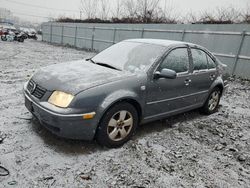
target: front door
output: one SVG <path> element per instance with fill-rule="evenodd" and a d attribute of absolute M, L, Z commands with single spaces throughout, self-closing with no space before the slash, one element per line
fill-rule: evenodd
<path fill-rule="evenodd" d="M 177 75 L 176 79 L 159 78 L 157 79 L 152 77 L 152 79 L 148 81 L 147 89 L 146 110 L 145 108 L 146 115 L 146 119 L 155 118 L 166 115 L 172 112 L 173 113 L 178 110 L 187 107 L 188 103 L 185 101 L 185 97 L 190 94 L 188 88 L 191 83 L 190 76 L 189 68 L 190 64 L 189 61 L 189 57 L 187 47 L 180 47 L 176 48 L 169 52 L 157 68 L 156 71 L 160 71 L 163 69 L 170 69 L 176 71 Z"/>

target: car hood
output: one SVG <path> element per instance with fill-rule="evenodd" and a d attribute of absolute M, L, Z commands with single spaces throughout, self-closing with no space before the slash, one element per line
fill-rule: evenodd
<path fill-rule="evenodd" d="M 32 80 L 36 82 L 39 85 L 50 91 L 58 90 L 66 92 L 75 95 L 81 91 L 100 85 L 111 82 L 115 81 L 132 76 L 132 73 L 116 70 L 106 67 L 94 64 L 85 60 L 62 63 L 48 66 L 41 69 L 32 77 Z"/>

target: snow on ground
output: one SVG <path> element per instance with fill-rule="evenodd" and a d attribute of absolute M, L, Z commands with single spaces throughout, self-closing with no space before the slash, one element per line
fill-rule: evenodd
<path fill-rule="evenodd" d="M 38 68 L 51 64 L 80 59 L 92 56 L 93 54 L 70 48 L 54 46 L 39 41 L 27 40 L 23 43 L 0 41 L 0 137 L 4 139 L 0 146 L 0 166 L 6 167 L 10 172 L 10 176 L 0 177 L 0 187 L 249 187 L 250 181 L 250 83 L 246 81 L 231 81 L 229 89 L 223 98 L 218 112 L 209 116 L 201 115 L 198 111 L 194 111 L 169 118 L 165 121 L 159 121 L 145 125 L 139 127 L 136 136 L 121 148 L 115 149 L 102 148 L 94 142 L 68 140 L 56 137 L 40 125 L 25 108 L 22 90 L 23 85 Z"/>

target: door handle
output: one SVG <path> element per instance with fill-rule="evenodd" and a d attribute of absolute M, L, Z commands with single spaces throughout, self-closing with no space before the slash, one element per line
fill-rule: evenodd
<path fill-rule="evenodd" d="M 186 79 L 184 82 L 187 87 L 192 81 L 190 80 L 192 79 Z"/>

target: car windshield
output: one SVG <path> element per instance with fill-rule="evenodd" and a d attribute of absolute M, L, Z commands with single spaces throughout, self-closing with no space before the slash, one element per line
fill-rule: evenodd
<path fill-rule="evenodd" d="M 132 72 L 143 71 L 147 70 L 156 60 L 157 58 L 163 54 L 166 48 L 166 47 L 158 45 L 144 43 L 136 42 L 123 41 L 123 42 L 118 43 L 106 49 L 95 56 L 91 59 L 96 63 L 107 64 L 118 69 Z"/>

